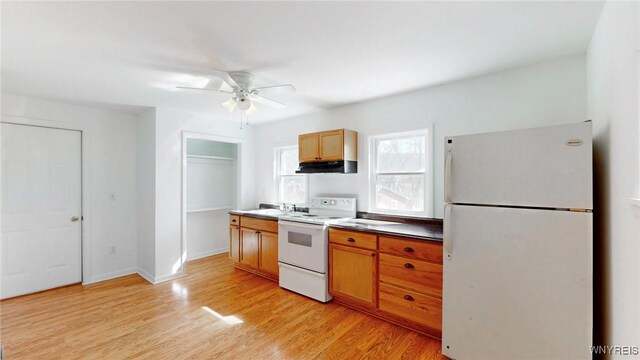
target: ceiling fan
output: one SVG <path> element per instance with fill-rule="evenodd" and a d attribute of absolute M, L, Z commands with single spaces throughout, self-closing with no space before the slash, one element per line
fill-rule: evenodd
<path fill-rule="evenodd" d="M 255 113 L 258 110 L 254 103 L 258 103 L 264 105 L 277 109 L 283 109 L 286 105 L 280 102 L 264 97 L 261 92 L 278 89 L 285 90 L 296 91 L 296 88 L 290 84 L 286 84 L 258 87 L 254 87 L 255 76 L 249 72 L 237 71 L 227 72 L 214 69 L 214 74 L 224 81 L 232 90 L 225 90 L 209 88 L 198 88 L 182 86 L 176 86 L 181 89 L 202 90 L 232 95 L 231 98 L 221 104 L 225 109 L 231 113 L 237 107 L 248 115 Z"/>

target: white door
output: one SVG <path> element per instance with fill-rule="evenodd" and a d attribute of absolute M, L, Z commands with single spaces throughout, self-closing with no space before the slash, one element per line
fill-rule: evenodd
<path fill-rule="evenodd" d="M 442 353 L 453 359 L 591 359 L 590 347 L 592 340 L 592 213 L 472 206 L 447 205 L 445 220 Z"/>
<path fill-rule="evenodd" d="M 2 226 L 1 253 L 2 259 L 0 297 L 6 298 L 75 283 L 81 282 L 81 133 L 76 131 L 8 124 L 2 124 Z"/>
<path fill-rule="evenodd" d="M 558 208 L 592 209 L 592 126 L 590 121 L 582 123 L 512 131 L 450 137 L 445 139 L 445 203 Z"/>

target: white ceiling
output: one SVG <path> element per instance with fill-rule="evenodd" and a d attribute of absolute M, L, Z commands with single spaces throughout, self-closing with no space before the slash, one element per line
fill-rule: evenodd
<path fill-rule="evenodd" d="M 184 2 L 36 3 L 14 3 L 2 2 L 1 78 L 3 91 L 63 101 L 108 107 L 134 112 L 145 106 L 170 107 L 227 119 L 233 118 L 219 104 L 228 97 L 214 93 L 176 90 L 175 85 L 205 86 L 211 77 L 207 69 L 247 70 L 255 74 L 263 85 L 292 82 L 298 89 L 296 94 L 272 96 L 289 104 L 285 110 L 274 110 L 263 107 L 252 118 L 253 122 L 269 121 L 474 76 L 563 56 L 585 52 L 602 8 L 602 2 L 369 2 L 266 2 L 188 3 Z M 218 80 L 209 86 L 220 86 Z"/>

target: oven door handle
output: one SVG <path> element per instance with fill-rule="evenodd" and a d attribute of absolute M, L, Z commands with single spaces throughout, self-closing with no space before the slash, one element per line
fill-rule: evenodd
<path fill-rule="evenodd" d="M 316 225 L 306 224 L 298 222 L 282 220 L 278 220 L 278 224 L 282 226 L 295 227 L 309 229 L 319 231 L 323 230 L 324 226 L 322 225 Z"/>

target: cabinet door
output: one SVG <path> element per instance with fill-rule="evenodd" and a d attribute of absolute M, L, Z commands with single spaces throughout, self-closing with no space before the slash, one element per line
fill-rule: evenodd
<path fill-rule="evenodd" d="M 345 246 L 340 245 L 330 244 L 330 293 L 335 296 L 346 298 L 356 303 L 369 307 L 375 308 L 377 303 L 377 279 L 376 252 L 372 251 Z"/>
<path fill-rule="evenodd" d="M 307 134 L 299 135 L 298 143 L 299 149 L 299 162 L 309 162 L 318 161 L 319 153 L 319 140 L 318 133 Z"/>
<path fill-rule="evenodd" d="M 240 262 L 240 229 L 236 226 L 229 226 L 229 257 L 236 262 Z"/>
<path fill-rule="evenodd" d="M 258 269 L 259 251 L 259 234 L 256 230 L 245 228 L 240 228 L 241 236 L 241 254 L 240 261 L 241 263 L 252 267 Z"/>
<path fill-rule="evenodd" d="M 319 133 L 319 156 L 322 161 L 337 160 L 343 160 L 343 147 L 344 149 L 343 134 L 344 134 L 343 130 L 335 130 L 331 131 L 325 131 Z"/>
<path fill-rule="evenodd" d="M 278 235 L 273 233 L 265 232 L 260 232 L 260 270 L 277 275 L 279 270 L 278 263 Z"/>

